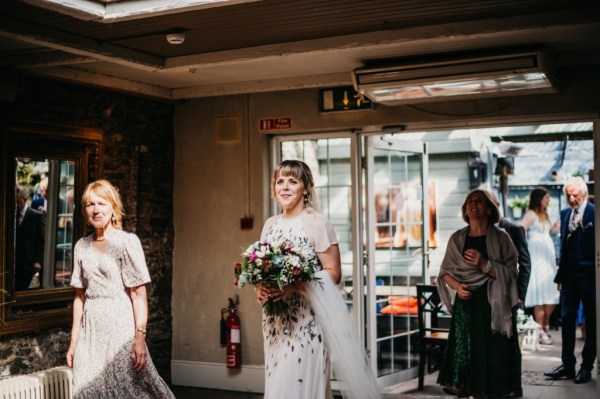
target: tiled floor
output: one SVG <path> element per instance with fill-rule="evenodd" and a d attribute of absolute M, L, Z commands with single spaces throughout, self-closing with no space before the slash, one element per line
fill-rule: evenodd
<path fill-rule="evenodd" d="M 551 331 L 553 344 L 540 346 L 538 351 L 523 350 L 523 387 L 525 399 L 596 399 L 600 398 L 600 386 L 597 386 L 598 376 L 598 370 L 593 369 L 593 380 L 587 384 L 575 385 L 572 380 L 549 381 L 543 376 L 543 372 L 550 371 L 561 363 L 560 358 L 561 344 L 560 331 Z M 396 385 L 387 387 L 382 390 L 383 399 L 426 399 L 449 398 L 436 383 L 437 373 L 425 376 L 425 389 L 421 391 L 417 390 L 417 380 L 415 379 Z M 173 387 L 177 399 L 262 399 L 264 395 L 240 392 L 205 389 L 186 387 Z M 583 341 L 578 338 L 576 352 L 579 361 Z"/>

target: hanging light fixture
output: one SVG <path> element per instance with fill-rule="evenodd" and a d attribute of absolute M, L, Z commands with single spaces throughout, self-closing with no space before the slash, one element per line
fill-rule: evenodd
<path fill-rule="evenodd" d="M 360 68 L 353 71 L 352 77 L 355 89 L 377 103 L 392 105 L 430 101 L 438 101 L 446 97 L 456 98 L 461 97 L 488 97 L 529 93 L 556 92 L 555 82 L 552 76 L 548 53 L 540 51 L 522 51 L 519 52 L 485 55 L 472 55 L 436 56 L 421 60 L 409 59 L 386 65 Z"/>

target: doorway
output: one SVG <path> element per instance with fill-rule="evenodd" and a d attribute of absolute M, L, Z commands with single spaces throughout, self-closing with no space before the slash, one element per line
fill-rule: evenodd
<path fill-rule="evenodd" d="M 294 136 L 276 137 L 273 141 L 273 159 L 275 164 L 287 159 L 300 159 L 308 164 L 314 176 L 319 211 L 329 218 L 336 231 L 341 252 L 343 279 L 341 285 L 357 334 L 364 344 L 380 386 L 390 385 L 414 377 L 418 363 L 416 306 L 398 307 L 399 301 L 407 303 L 416 293 L 416 283 L 426 281 L 429 227 L 428 196 L 426 145 L 417 141 L 410 143 L 399 141 L 391 135 L 360 136 L 349 132 L 331 136 Z M 279 212 L 274 208 L 271 213 Z"/>
<path fill-rule="evenodd" d="M 556 189 L 556 196 L 551 205 L 551 217 L 562 207 L 560 184 L 568 175 L 579 174 L 588 182 L 591 197 L 595 192 L 593 169 L 598 156 L 592 146 L 599 141 L 600 132 L 593 121 L 568 123 L 527 125 L 413 132 L 391 135 L 364 135 L 348 132 L 276 137 L 272 141 L 272 158 L 275 164 L 284 159 L 303 159 L 315 173 L 316 189 L 321 201 L 320 211 L 331 220 L 338 236 L 342 258 L 343 280 L 342 284 L 356 331 L 364 343 L 380 387 L 416 377 L 415 335 L 416 327 L 411 321 L 410 299 L 415 284 L 422 281 L 429 283 L 438 271 L 450 233 L 465 225 L 460 216 L 460 207 L 468 191 L 478 185 L 499 192 L 505 216 L 518 220 L 517 208 L 529 188 L 545 183 Z M 512 166 L 504 196 L 498 166 L 498 158 Z M 475 177 L 469 165 L 473 158 L 481 161 Z M 415 206 L 403 207 L 402 201 L 412 202 Z M 421 221 L 410 221 L 420 211 Z"/>

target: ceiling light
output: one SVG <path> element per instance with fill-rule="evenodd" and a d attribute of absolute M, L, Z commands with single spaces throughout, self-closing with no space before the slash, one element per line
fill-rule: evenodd
<path fill-rule="evenodd" d="M 427 60 L 407 60 L 390 65 L 360 68 L 353 71 L 353 82 L 356 90 L 377 103 L 392 105 L 430 101 L 438 101 L 446 96 L 454 99 L 460 97 L 487 97 L 528 93 L 552 92 L 556 91 L 550 71 L 547 54 L 539 51 L 524 51 L 513 53 L 472 56 L 468 57 L 462 56 L 443 59 L 438 57 Z"/>
<path fill-rule="evenodd" d="M 178 44 L 182 44 L 185 40 L 185 33 L 181 32 L 170 32 L 166 34 L 166 39 L 169 44 L 178 45 Z"/>

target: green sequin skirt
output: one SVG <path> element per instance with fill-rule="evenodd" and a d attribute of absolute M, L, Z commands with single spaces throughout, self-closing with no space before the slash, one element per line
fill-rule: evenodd
<path fill-rule="evenodd" d="M 441 364 L 437 382 L 444 386 L 467 389 L 471 396 L 482 398 L 500 398 L 509 396 L 511 391 L 521 389 L 521 354 L 513 316 L 513 335 L 509 338 L 499 333 L 491 333 L 491 309 L 487 294 L 487 284 L 477 290 L 469 300 L 462 300 L 456 296 L 454 305 L 453 313 L 447 346 Z"/>

